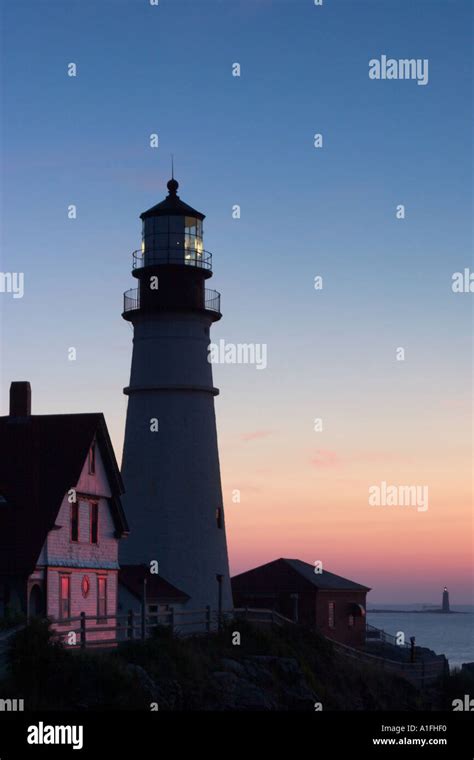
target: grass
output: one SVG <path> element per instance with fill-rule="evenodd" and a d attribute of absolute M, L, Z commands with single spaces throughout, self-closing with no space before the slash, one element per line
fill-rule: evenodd
<path fill-rule="evenodd" d="M 11 613 L 4 617 L 0 617 L 0 632 L 7 630 L 23 623 L 26 621 L 26 617 L 22 614 L 18 613 Z"/>
<path fill-rule="evenodd" d="M 285 709 L 287 695 L 292 690 L 300 688 L 302 683 L 315 694 L 325 710 L 416 710 L 427 706 L 420 693 L 404 679 L 342 658 L 327 640 L 316 633 L 294 626 L 278 628 L 254 625 L 244 621 L 234 622 L 217 634 L 180 639 L 172 635 L 169 629 L 158 629 L 153 637 L 144 642 L 127 642 L 111 652 L 79 651 L 71 652 L 52 642 L 47 623 L 35 621 L 13 637 L 8 677 L 0 685 L 3 698 L 24 698 L 27 709 L 149 710 L 151 701 L 158 700 L 161 709 L 194 710 L 219 708 L 219 694 L 214 673 L 228 669 L 230 659 L 252 682 L 249 687 L 267 691 L 274 703 Z M 469 691 L 459 674 L 446 680 L 443 687 L 446 702 Z M 287 673 L 282 672 L 282 660 L 257 660 L 261 657 L 285 658 L 291 665 Z M 240 633 L 240 645 L 232 645 L 234 631 Z M 253 662 L 254 680 L 244 669 Z M 314 710 L 314 704 L 308 700 L 308 709 Z M 153 688 L 159 694 L 152 697 Z"/>

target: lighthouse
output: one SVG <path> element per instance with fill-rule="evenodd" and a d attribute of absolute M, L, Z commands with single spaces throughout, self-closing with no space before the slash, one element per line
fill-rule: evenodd
<path fill-rule="evenodd" d="M 445 613 L 449 613 L 450 611 L 449 594 L 447 587 L 445 586 L 443 591 L 442 598 L 442 612 Z"/>
<path fill-rule="evenodd" d="M 138 287 L 124 293 L 123 318 L 133 325 L 133 350 L 130 381 L 124 392 L 128 398 L 122 469 L 125 488 L 124 505 L 130 524 L 130 535 L 120 554 L 121 563 L 155 565 L 165 579 L 190 597 L 187 609 L 229 610 L 232 605 L 217 439 L 214 399 L 219 391 L 213 386 L 212 365 L 208 358 L 211 325 L 221 318 L 219 292 L 205 287 L 212 274 L 212 255 L 203 248 L 203 214 L 183 202 L 178 195 L 179 183 L 173 178 L 167 183 L 168 195 L 164 200 L 142 214 L 142 248 L 133 253 L 133 273 Z"/>

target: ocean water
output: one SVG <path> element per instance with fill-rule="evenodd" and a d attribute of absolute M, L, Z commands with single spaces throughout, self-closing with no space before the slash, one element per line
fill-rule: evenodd
<path fill-rule="evenodd" d="M 438 654 L 445 654 L 449 661 L 450 668 L 459 667 L 466 662 L 474 662 L 474 605 L 458 606 L 450 606 L 454 612 L 461 612 L 466 614 L 419 613 L 414 610 L 421 609 L 421 605 L 380 604 L 368 603 L 368 609 L 388 609 L 397 611 L 389 613 L 379 612 L 372 613 L 367 611 L 367 623 L 394 635 L 401 631 L 405 633 L 405 639 L 408 644 L 411 637 L 416 636 L 416 645 L 428 647 Z M 403 612 L 397 610 L 408 610 Z"/>

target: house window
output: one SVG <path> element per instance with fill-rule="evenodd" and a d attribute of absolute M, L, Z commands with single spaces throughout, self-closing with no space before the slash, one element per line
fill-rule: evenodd
<path fill-rule="evenodd" d="M 92 502 L 90 506 L 90 540 L 91 544 L 98 544 L 98 528 L 99 510 L 99 506 L 97 502 Z"/>
<path fill-rule="evenodd" d="M 335 626 L 335 602 L 329 602 L 328 609 L 328 622 L 329 628 L 334 628 Z"/>
<path fill-rule="evenodd" d="M 60 578 L 60 611 L 59 609 L 61 619 L 66 619 L 70 617 L 70 576 L 66 575 L 62 575 Z"/>
<path fill-rule="evenodd" d="M 88 466 L 88 470 L 89 474 L 93 475 L 96 471 L 96 446 L 95 441 L 91 446 L 89 450 Z"/>
<path fill-rule="evenodd" d="M 71 504 L 71 541 L 75 542 L 79 542 L 79 505 L 77 501 Z"/>
<path fill-rule="evenodd" d="M 349 613 L 348 620 L 348 625 L 349 627 L 353 627 L 354 625 L 354 615 L 350 614 Z"/>
<path fill-rule="evenodd" d="M 216 522 L 218 530 L 223 528 L 222 509 L 217 507 L 216 512 Z"/>
<path fill-rule="evenodd" d="M 98 579 L 98 595 L 97 600 L 98 604 L 97 609 L 97 615 L 98 619 L 105 619 L 107 615 L 107 578 L 99 576 Z"/>

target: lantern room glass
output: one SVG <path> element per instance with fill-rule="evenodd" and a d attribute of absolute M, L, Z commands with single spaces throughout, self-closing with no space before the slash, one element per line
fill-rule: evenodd
<path fill-rule="evenodd" d="M 171 215 L 167 216 L 149 217 L 143 220 L 142 245 L 142 251 L 145 267 L 161 263 L 180 264 L 199 266 L 203 256 L 203 239 L 202 220 L 189 216 Z"/>

